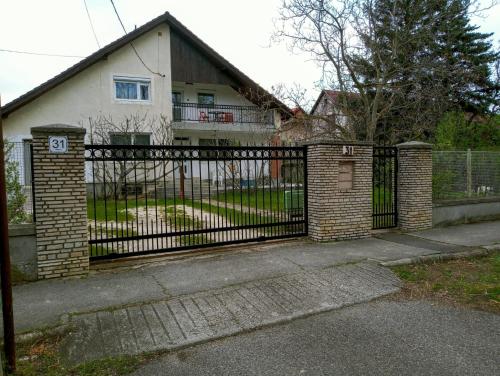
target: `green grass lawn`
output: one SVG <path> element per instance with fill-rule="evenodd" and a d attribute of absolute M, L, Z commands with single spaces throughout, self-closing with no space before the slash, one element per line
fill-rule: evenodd
<path fill-rule="evenodd" d="M 392 205 L 393 197 L 392 193 L 389 189 L 385 189 L 385 190 L 380 187 L 375 187 L 373 191 L 372 200 L 372 204 L 374 207 L 378 207 L 383 208 L 385 204 L 385 206 L 389 207 Z"/>
<path fill-rule="evenodd" d="M 174 217 L 178 227 L 193 228 L 200 228 L 201 225 L 192 220 L 190 211 L 191 207 L 216 214 L 223 217 L 227 217 L 230 222 L 236 224 L 246 224 L 259 223 L 259 220 L 265 221 L 271 218 L 264 215 L 260 215 L 235 209 L 227 208 L 219 202 L 219 207 L 213 204 L 211 205 L 188 199 L 184 200 L 162 199 L 147 199 L 148 206 L 153 207 L 157 206 L 158 214 L 169 222 L 174 223 Z M 95 203 L 90 199 L 87 204 L 87 213 L 89 221 L 97 220 L 98 221 L 105 221 L 106 217 L 110 221 L 124 222 L 134 220 L 134 209 L 137 207 L 146 207 L 146 199 L 140 199 L 138 200 L 129 200 L 126 205 L 124 200 L 115 201 L 110 199 L 105 205 L 104 200 L 97 200 Z M 170 207 L 175 205 L 185 205 L 185 216 L 182 209 L 175 210 L 176 214 L 174 215 L 174 208 Z M 230 201 L 228 195 L 228 203 L 232 204 L 232 200 Z M 129 210 L 126 216 L 125 208 Z M 235 194 L 235 198 L 240 196 Z M 272 202 L 272 198 L 268 202 Z"/>
<path fill-rule="evenodd" d="M 133 221 L 135 218 L 134 209 L 141 207 L 145 208 L 146 206 L 154 208 L 157 205 L 159 214 L 163 211 L 165 206 L 182 205 L 182 200 L 178 199 L 157 199 L 157 200 L 150 198 L 146 199 L 142 198 L 135 199 L 130 197 L 127 201 L 110 199 L 106 200 L 100 199 L 95 201 L 89 198 L 87 201 L 87 216 L 89 220 L 105 221 L 105 220 L 118 222 Z M 187 205 L 192 201 L 186 200 L 183 202 Z M 124 210 L 128 209 L 128 215 Z"/>
<path fill-rule="evenodd" d="M 222 202 L 226 201 L 233 205 L 239 206 L 241 205 L 260 210 L 271 210 L 273 211 L 284 210 L 284 189 L 277 190 L 263 189 L 242 190 L 230 191 L 214 196 L 214 199 Z M 294 190 L 298 190 L 298 188 L 294 188 Z"/>
<path fill-rule="evenodd" d="M 203 227 L 200 221 L 192 218 L 191 207 L 216 214 L 221 217 L 225 218 L 234 225 L 243 225 L 274 222 L 276 218 L 280 218 L 284 221 L 289 220 L 284 210 L 285 204 L 285 197 L 284 190 L 251 189 L 238 191 L 228 191 L 212 197 L 211 204 L 189 199 L 182 200 L 178 199 L 156 199 L 133 198 L 128 200 L 127 204 L 122 200 L 116 200 L 109 199 L 106 203 L 102 200 L 88 200 L 88 220 L 106 221 L 104 220 L 119 222 L 131 221 L 135 220 L 134 209 L 140 207 L 156 207 L 163 220 L 172 225 L 177 224 L 177 229 L 194 229 Z M 373 198 L 373 204 L 379 213 L 384 210 L 384 205 L 388 208 L 392 206 L 392 194 L 389 190 L 381 191 L 376 186 Z M 174 204 L 178 206 L 185 205 L 185 213 L 181 210 L 172 208 Z M 248 208 L 257 209 L 259 213 L 249 212 Z M 108 234 L 119 237 L 121 231 L 115 230 L 116 234 Z M 226 209 L 225 201 L 229 205 Z"/>
<path fill-rule="evenodd" d="M 446 302 L 494 312 L 500 313 L 500 253 L 497 252 L 489 256 L 455 260 L 426 264 L 406 265 L 392 268 L 406 283 L 403 293 L 407 296 L 414 298 L 429 298 L 442 302 Z"/>

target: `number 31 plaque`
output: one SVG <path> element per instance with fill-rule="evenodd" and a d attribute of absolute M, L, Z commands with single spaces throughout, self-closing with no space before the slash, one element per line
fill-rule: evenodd
<path fill-rule="evenodd" d="M 68 149 L 68 141 L 67 136 L 49 136 L 49 152 L 52 153 L 67 153 Z"/>

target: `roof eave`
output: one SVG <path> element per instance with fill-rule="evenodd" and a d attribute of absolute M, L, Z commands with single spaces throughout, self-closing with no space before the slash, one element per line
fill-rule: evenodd
<path fill-rule="evenodd" d="M 48 91 L 56 87 L 84 70 L 100 61 L 105 59 L 120 48 L 165 22 L 175 31 L 187 38 L 212 59 L 219 63 L 241 82 L 243 86 L 247 86 L 257 91 L 264 97 L 271 98 L 276 107 L 289 116 L 291 115 L 291 110 L 283 103 L 252 80 L 209 46 L 171 15 L 167 11 L 165 13 L 134 30 L 104 47 L 52 78 L 17 98 L 7 104 L 1 108 L 2 118 L 6 118 L 13 112 L 27 104 L 35 100 Z"/>

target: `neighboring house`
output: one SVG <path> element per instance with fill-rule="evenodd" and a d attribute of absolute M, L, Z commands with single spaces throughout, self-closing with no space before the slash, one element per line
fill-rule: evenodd
<path fill-rule="evenodd" d="M 99 50 L 53 78 L 5 105 L 2 110 L 5 137 L 12 141 L 23 141 L 31 138 L 30 127 L 58 123 L 87 127 L 87 142 L 91 141 L 89 119 L 109 118 L 118 123 L 131 116 L 146 116 L 157 120 L 162 117 L 170 124 L 174 143 L 198 145 L 257 144 L 267 144 L 280 126 L 281 117 L 288 117 L 289 109 L 212 49 L 167 12 Z M 147 127 L 133 134 L 114 131 L 109 138 L 112 144 L 149 144 L 153 142 L 154 129 Z M 158 120 L 150 123 L 151 127 L 160 127 Z M 138 53 L 145 64 L 136 56 L 134 48 Z"/>
<path fill-rule="evenodd" d="M 307 139 L 313 136 L 311 122 L 309 117 L 303 109 L 299 107 L 291 108 L 291 116 L 286 118 L 282 120 L 280 129 L 279 130 L 280 140 L 284 143 L 296 143 Z"/>
<path fill-rule="evenodd" d="M 310 112 L 312 127 L 312 131 L 314 135 L 321 135 L 338 136 L 341 132 L 335 128 L 335 126 L 346 127 L 347 125 L 347 116 L 342 111 L 339 103 L 341 92 L 332 90 L 322 90 L 317 99 Z"/>

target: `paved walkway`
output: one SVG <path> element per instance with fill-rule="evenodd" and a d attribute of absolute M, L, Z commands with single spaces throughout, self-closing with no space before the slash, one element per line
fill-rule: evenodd
<path fill-rule="evenodd" d="M 75 331 L 67 340 L 67 357 L 71 360 L 89 358 L 106 354 L 131 353 L 182 346 L 252 328 L 371 299 L 395 291 L 397 284 L 388 270 L 378 266 L 382 263 L 418 257 L 471 250 L 480 246 L 500 248 L 500 221 L 452 227 L 409 234 L 378 233 L 378 237 L 344 242 L 314 243 L 305 239 L 301 240 L 242 246 L 184 256 L 163 256 L 159 258 L 117 262 L 94 266 L 89 278 L 41 281 L 14 287 L 14 309 L 16 329 L 18 333 L 59 325 L 67 320 L 75 325 Z M 75 352 L 75 345 L 87 350 Z"/>
<path fill-rule="evenodd" d="M 359 263 L 313 271 L 302 272 L 202 293 L 184 295 L 182 297 L 110 310 L 73 316 L 69 322 L 75 328 L 63 343 L 64 354 L 68 361 L 73 364 L 103 357 L 147 352 L 184 347 L 188 345 L 218 338 L 320 312 L 373 299 L 397 291 L 399 284 L 398 278 L 387 269 L 367 263 Z"/>
<path fill-rule="evenodd" d="M 218 252 L 201 253 L 187 257 L 167 256 L 132 263 L 123 261 L 107 264 L 107 270 L 94 266 L 94 273 L 89 278 L 42 281 L 15 286 L 13 290 L 16 331 L 21 332 L 58 325 L 63 315 L 106 309 L 113 307 L 164 299 L 243 283 L 295 273 L 311 269 L 319 269 L 352 262 L 371 261 L 378 263 L 461 250 L 465 247 L 490 246 L 500 246 L 500 221 L 437 229 L 406 235 L 379 234 L 383 239 L 371 238 L 359 240 L 327 243 L 314 243 L 307 240 L 280 242 L 263 245 L 250 244 Z M 437 240 L 447 240 L 447 244 Z"/>
<path fill-rule="evenodd" d="M 320 314 L 288 323 L 164 354 L 135 371 L 134 376 L 202 376 L 213 375 L 236 376 L 288 376 L 293 375 L 316 376 L 356 376 L 360 375 L 381 376 L 403 375 L 476 376 L 498 375 L 500 339 L 500 315 L 473 310 L 460 309 L 423 301 L 390 301 L 382 299 Z"/>

